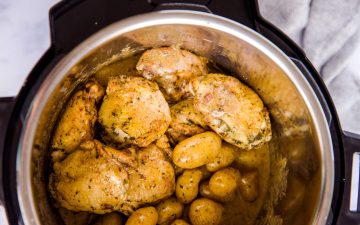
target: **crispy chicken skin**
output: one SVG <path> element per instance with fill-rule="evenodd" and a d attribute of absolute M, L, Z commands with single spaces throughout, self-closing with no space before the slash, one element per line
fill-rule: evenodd
<path fill-rule="evenodd" d="M 140 206 L 150 203 L 154 203 L 170 196 L 174 192 L 175 182 L 175 177 L 174 170 L 171 164 L 165 157 L 162 151 L 154 145 L 135 151 L 135 149 L 128 149 L 120 151 L 104 145 L 96 140 L 82 143 L 79 148 L 68 156 L 64 161 L 54 163 L 54 170 L 50 177 L 49 187 L 51 195 L 58 203 L 62 207 L 74 211 L 85 211 L 102 214 L 114 211 L 119 211 L 127 215 L 131 213 Z"/>
<path fill-rule="evenodd" d="M 157 82 L 164 93 L 166 99 L 171 102 L 175 102 L 180 100 L 185 97 L 189 96 L 188 85 L 190 78 L 207 74 L 207 69 L 206 65 L 207 61 L 205 58 L 197 56 L 190 52 L 179 48 L 175 46 L 167 47 L 155 48 L 145 51 L 139 60 L 136 67 L 140 74 L 147 79 L 152 80 Z"/>
<path fill-rule="evenodd" d="M 54 133 L 51 146 L 54 151 L 52 153 L 52 157 L 53 161 L 61 161 L 66 155 L 70 153 L 80 145 L 84 141 L 92 139 L 94 135 L 94 127 L 97 117 L 97 112 L 96 105 L 104 95 L 104 91 L 100 84 L 94 80 L 92 80 L 85 84 L 85 88 L 76 92 L 71 98 L 62 115 Z"/>
<path fill-rule="evenodd" d="M 193 104 L 193 100 L 194 99 L 190 98 L 177 103 L 170 108 L 171 116 L 171 122 L 167 132 L 170 138 L 173 143 L 177 143 L 185 139 L 197 134 L 202 133 L 209 129 L 205 122 L 201 113 L 194 108 Z"/>
<path fill-rule="evenodd" d="M 196 78 L 192 80 L 193 91 L 195 96 L 194 101 L 194 107 L 202 114 L 205 121 L 208 125 L 226 141 L 243 149 L 249 150 L 254 148 L 260 146 L 271 139 L 271 129 L 270 120 L 268 112 L 259 96 L 251 89 L 233 77 L 220 74 L 208 74 L 208 75 Z"/>
<path fill-rule="evenodd" d="M 141 147 L 145 147 L 163 135 L 169 126 L 171 119 L 169 106 L 159 89 L 157 84 L 142 77 L 136 77 L 120 76 L 111 78 L 109 81 L 104 99 L 99 111 L 99 121 L 104 131 L 105 135 L 104 140 L 110 140 L 122 145 L 133 144 Z"/>

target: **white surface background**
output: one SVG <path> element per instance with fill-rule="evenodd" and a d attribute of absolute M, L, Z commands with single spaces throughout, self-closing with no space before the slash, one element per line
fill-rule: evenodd
<path fill-rule="evenodd" d="M 48 11 L 51 6 L 55 4 L 59 0 L 38 0 L 34 1 L 28 0 L 0 0 L 0 97 L 7 96 L 15 96 L 20 89 L 26 77 L 37 61 L 49 46 L 49 36 Z M 360 75 L 359 63 L 360 61 L 360 48 L 357 48 L 349 63 L 349 69 Z M 0 224 L 6 224 L 4 217 L 0 215 Z M 354 93 L 355 96 L 360 93 Z M 0 208 L 0 214 L 3 212 Z"/>

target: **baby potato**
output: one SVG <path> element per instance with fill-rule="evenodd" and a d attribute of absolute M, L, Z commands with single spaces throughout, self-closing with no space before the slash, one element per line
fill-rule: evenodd
<path fill-rule="evenodd" d="M 190 207 L 189 214 L 190 221 L 192 225 L 217 225 L 221 223 L 223 211 L 224 210 L 222 206 L 218 203 L 209 199 L 205 198 L 199 198 L 192 203 Z"/>
<path fill-rule="evenodd" d="M 172 224 L 171 222 L 171 225 L 190 225 L 190 224 L 186 222 L 187 221 L 180 219 L 175 220 Z"/>
<path fill-rule="evenodd" d="M 218 196 L 217 196 L 213 193 L 211 191 L 209 187 L 209 182 L 207 181 L 200 183 L 199 191 L 201 196 L 215 201 L 224 203 L 227 202 L 232 201 L 234 199 L 235 195 L 230 196 L 226 198 L 222 198 Z"/>
<path fill-rule="evenodd" d="M 240 178 L 240 172 L 236 169 L 229 167 L 218 171 L 210 178 L 209 183 L 209 188 L 211 192 L 212 193 L 220 198 L 224 199 L 225 200 L 229 200 L 233 198 L 235 194 L 238 187 L 239 182 Z"/>
<path fill-rule="evenodd" d="M 179 176 L 176 183 L 176 189 L 175 191 L 177 199 L 183 203 L 189 203 L 195 199 L 198 194 L 199 185 L 200 181 L 202 178 L 203 174 L 201 170 L 199 169 L 194 169 L 190 170 L 185 170 L 182 175 Z"/>
<path fill-rule="evenodd" d="M 253 171 L 243 174 L 242 174 L 239 185 L 240 192 L 242 196 L 246 201 L 251 202 L 255 201 L 257 198 L 259 194 L 258 179 L 258 173 L 257 171 Z"/>
<path fill-rule="evenodd" d="M 174 164 L 182 168 L 189 169 L 196 168 L 211 162 L 216 158 L 220 151 L 221 147 L 221 139 L 216 133 L 212 132 L 206 132 L 199 134 L 195 135 L 180 142 L 175 148 L 173 152 L 173 157 L 172 157 Z"/>
<path fill-rule="evenodd" d="M 200 195 L 203 197 L 215 200 L 217 200 L 212 197 L 214 197 L 209 188 L 209 182 L 207 181 L 205 181 L 201 183 L 199 189 Z"/>
<path fill-rule="evenodd" d="M 115 212 L 111 212 L 113 213 L 110 213 L 103 215 L 98 219 L 96 221 L 94 224 L 95 225 L 122 225 L 123 223 L 122 217 L 121 217 L 119 213 Z"/>
<path fill-rule="evenodd" d="M 130 217 L 128 219 L 125 225 L 156 225 L 158 220 L 158 215 L 157 210 L 153 207 L 144 207 L 146 208 L 141 208 L 132 213 Z"/>
<path fill-rule="evenodd" d="M 214 160 L 207 164 L 206 165 L 207 170 L 211 172 L 214 172 L 218 170 L 226 167 L 230 165 L 235 159 L 235 151 L 237 148 L 237 147 L 232 145 L 225 142 L 224 141 L 221 147 L 220 152 Z"/>
<path fill-rule="evenodd" d="M 169 224 L 176 219 L 180 218 L 182 215 L 183 208 L 183 204 L 180 201 L 173 197 L 171 197 L 159 203 L 156 208 L 157 209 L 158 217 L 158 221 L 157 223 L 161 225 L 164 224 Z"/>

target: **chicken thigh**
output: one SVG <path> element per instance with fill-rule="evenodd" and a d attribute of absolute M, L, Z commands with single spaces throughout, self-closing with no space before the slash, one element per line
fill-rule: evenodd
<path fill-rule="evenodd" d="M 207 125 L 208 125 L 226 141 L 243 149 L 249 150 L 260 146 L 271 139 L 271 128 L 269 114 L 262 101 L 258 95 L 251 89 L 233 77 L 220 74 L 208 74 L 208 75 L 196 78 L 192 80 L 193 91 L 195 96 L 194 101 L 194 106 L 202 115 Z"/>
<path fill-rule="evenodd" d="M 52 157 L 53 161 L 61 161 L 66 155 L 70 153 L 84 141 L 92 139 L 94 135 L 94 127 L 97 117 L 97 112 L 96 105 L 104 95 L 104 91 L 100 84 L 94 80 L 92 80 L 85 84 L 85 88 L 77 92 L 72 96 L 61 117 L 52 139 L 52 150 L 53 148 Z"/>
<path fill-rule="evenodd" d="M 129 170 L 129 188 L 127 193 L 128 199 L 132 204 L 144 205 L 145 203 L 149 204 L 157 202 L 162 199 L 166 198 L 172 195 L 175 190 L 175 172 L 170 160 L 166 159 L 166 153 L 154 145 L 151 145 L 138 151 L 137 158 L 138 165 L 135 169 Z"/>
<path fill-rule="evenodd" d="M 171 164 L 165 157 L 162 151 L 154 145 L 135 151 L 135 149 L 128 149 L 120 151 L 104 145 L 96 140 L 84 142 L 80 147 L 61 162 L 56 162 L 53 167 L 54 171 L 50 176 L 49 187 L 52 196 L 58 203 L 62 207 L 74 211 L 86 211 L 99 214 L 102 214 L 114 211 L 119 211 L 127 215 L 131 214 L 134 210 L 143 205 L 157 202 L 172 195 L 174 191 L 175 183 L 175 177 L 174 170 Z"/>
<path fill-rule="evenodd" d="M 168 128 L 171 120 L 169 106 L 159 89 L 157 84 L 140 77 L 119 76 L 111 78 L 109 81 L 104 99 L 99 111 L 99 121 L 104 131 L 105 135 L 103 135 L 104 140 L 112 140 L 109 142 L 115 142 L 121 145 L 134 144 L 143 147 L 147 146 L 154 141 L 162 136 Z"/>
<path fill-rule="evenodd" d="M 206 59 L 202 57 L 199 57 L 188 51 L 179 48 L 175 46 L 170 47 L 155 48 L 145 51 L 137 63 L 136 69 L 147 79 L 156 81 L 164 93 L 166 99 L 171 102 L 176 102 L 189 95 L 188 86 L 190 78 L 207 74 Z"/>
<path fill-rule="evenodd" d="M 177 103 L 170 108 L 171 116 L 171 122 L 169 127 L 167 133 L 170 137 L 170 138 L 173 143 L 177 143 L 185 139 L 190 137 L 204 132 L 209 129 L 206 124 L 201 113 L 194 108 L 193 103 L 193 99 L 190 98 Z"/>

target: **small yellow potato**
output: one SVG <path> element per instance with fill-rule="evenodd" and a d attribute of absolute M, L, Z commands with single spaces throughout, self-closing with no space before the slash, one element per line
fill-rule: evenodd
<path fill-rule="evenodd" d="M 199 169 L 193 169 L 191 170 L 185 170 L 182 175 L 179 176 L 176 183 L 176 191 L 175 189 L 176 196 L 180 202 L 185 203 L 189 203 L 195 199 L 198 194 L 199 186 L 199 184 L 202 178 L 203 174 L 201 170 Z"/>
<path fill-rule="evenodd" d="M 217 225 L 221 223 L 223 211 L 224 210 L 222 206 L 218 203 L 209 199 L 205 198 L 199 198 L 192 203 L 190 207 L 189 214 L 190 221 L 192 225 Z"/>
<path fill-rule="evenodd" d="M 225 198 L 217 196 L 213 193 L 211 191 L 209 187 L 209 181 L 205 181 L 201 183 L 199 187 L 199 192 L 201 196 L 218 202 L 224 203 L 229 202 L 235 199 L 235 194 L 229 196 Z"/>
<path fill-rule="evenodd" d="M 207 181 L 205 181 L 201 183 L 199 189 L 200 195 L 203 197 L 215 200 L 217 200 L 212 197 L 214 197 L 212 191 L 211 193 L 209 186 L 209 182 Z"/>
<path fill-rule="evenodd" d="M 123 220 L 120 214 L 116 212 L 112 212 L 112 213 L 105 214 L 98 218 L 94 224 L 92 225 L 121 225 L 123 224 Z"/>
<path fill-rule="evenodd" d="M 220 198 L 228 200 L 233 198 L 236 192 L 240 179 L 240 172 L 236 169 L 229 167 L 230 168 L 225 168 L 216 172 L 210 179 L 209 182 L 209 188 L 212 193 Z"/>
<path fill-rule="evenodd" d="M 180 219 L 175 220 L 172 224 L 171 222 L 171 225 L 190 225 L 190 224 L 186 222 L 187 221 Z"/>
<path fill-rule="evenodd" d="M 180 218 L 182 216 L 183 208 L 183 204 L 177 199 L 173 197 L 167 199 L 160 202 L 156 207 L 158 215 L 158 224 L 162 225 L 165 224 L 169 224 L 176 219 Z"/>
<path fill-rule="evenodd" d="M 133 213 L 131 215 L 128 219 L 125 225 L 156 225 L 158 220 L 158 215 L 157 210 L 153 207 L 144 207 L 146 208 L 141 208 L 137 210 Z"/>
<path fill-rule="evenodd" d="M 174 164 L 182 168 L 189 169 L 196 168 L 211 162 L 216 158 L 220 151 L 221 147 L 221 139 L 216 133 L 212 132 L 205 132 L 200 134 L 195 135 L 180 142 L 175 148 L 173 152 L 173 160 Z"/>
<path fill-rule="evenodd" d="M 259 194 L 258 179 L 258 173 L 257 171 L 253 171 L 243 174 L 242 174 L 239 185 L 240 192 L 242 196 L 246 201 L 251 202 L 255 201 L 257 198 Z"/>
<path fill-rule="evenodd" d="M 211 172 L 214 172 L 218 170 L 226 167 L 230 165 L 235 159 L 235 151 L 237 148 L 237 147 L 232 145 L 225 142 L 223 142 L 222 146 L 218 155 L 214 160 L 207 164 L 206 165 L 207 170 Z"/>

